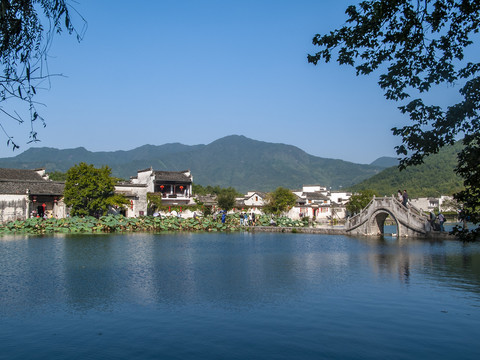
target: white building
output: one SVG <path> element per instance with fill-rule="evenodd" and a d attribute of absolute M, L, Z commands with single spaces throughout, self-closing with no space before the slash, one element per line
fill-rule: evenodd
<path fill-rule="evenodd" d="M 262 214 L 263 210 L 262 209 L 266 202 L 267 193 L 262 192 L 258 191 L 249 191 L 245 196 L 240 198 L 236 198 L 236 203 L 235 207 L 238 209 L 243 210 L 247 207 L 249 212 L 254 212 L 257 214 Z"/>
<path fill-rule="evenodd" d="M 58 182 L 50 181 L 44 169 L 31 170 L 19 169 L 10 169 L 0 168 L 0 222 L 4 222 L 14 220 L 22 220 L 34 216 L 41 216 L 62 218 L 66 216 L 66 208 L 63 201 L 64 183 Z"/>
<path fill-rule="evenodd" d="M 426 198 L 422 198 L 410 199 L 409 202 L 410 204 L 423 211 L 428 213 L 428 212 L 436 210 L 447 211 L 455 211 L 455 209 L 452 209 L 447 206 L 444 206 L 444 204 L 452 201 L 454 197 L 448 196 L 442 196 L 439 198 L 432 197 Z"/>
<path fill-rule="evenodd" d="M 192 193 L 193 176 L 189 170 L 175 172 L 169 171 L 156 171 L 151 168 L 138 171 L 137 176 L 131 178 L 130 182 L 115 185 L 115 192 L 126 196 L 131 201 L 125 215 L 128 217 L 134 217 L 148 215 L 148 194 L 153 194 L 161 197 L 162 205 L 188 205 L 194 203 Z"/>
<path fill-rule="evenodd" d="M 253 191 L 251 191 L 246 194 L 243 200 L 245 206 L 254 207 L 262 207 L 265 205 L 266 199 L 267 194 L 263 192 Z"/>
<path fill-rule="evenodd" d="M 332 215 L 330 198 L 327 196 L 328 192 L 327 188 L 320 185 L 304 185 L 301 190 L 292 191 L 297 197 L 296 205 L 288 212 L 288 216 L 293 219 L 299 219 L 306 217 L 315 218 L 317 222 L 325 221 L 329 219 Z"/>
<path fill-rule="evenodd" d="M 346 205 L 352 195 L 352 193 L 350 192 L 346 192 L 332 191 L 328 193 L 328 197 L 329 196 L 331 202 L 340 205 Z"/>

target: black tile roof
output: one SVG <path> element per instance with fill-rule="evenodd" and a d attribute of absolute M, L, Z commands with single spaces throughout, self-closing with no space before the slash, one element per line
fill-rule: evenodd
<path fill-rule="evenodd" d="M 308 192 L 303 194 L 305 195 L 308 200 L 328 200 L 330 199 L 326 196 L 318 192 Z"/>
<path fill-rule="evenodd" d="M 46 180 L 34 170 L 19 169 L 1 168 L 0 169 L 0 179 L 3 180 L 29 180 L 44 181 Z"/>
<path fill-rule="evenodd" d="M 0 179 L 0 194 L 26 194 L 28 188 L 30 195 L 63 195 L 65 184 L 61 182 L 56 182 L 45 180 L 34 181 L 30 180 L 6 180 Z"/>
<path fill-rule="evenodd" d="M 192 182 L 192 180 L 191 176 L 187 176 L 185 173 L 188 171 L 181 171 L 177 172 L 169 171 L 154 171 L 155 179 L 157 181 L 171 181 L 184 182 L 188 182 L 186 183 Z"/>
<path fill-rule="evenodd" d="M 47 180 L 34 170 L 18 169 L 0 168 L 0 194 L 26 194 L 28 190 L 31 195 L 62 195 L 64 191 L 64 182 L 56 182 Z"/>
<path fill-rule="evenodd" d="M 245 196 L 245 199 L 249 199 L 256 195 L 260 196 L 263 200 L 264 199 L 267 197 L 267 193 L 258 191 L 253 191 L 251 195 L 247 196 Z"/>

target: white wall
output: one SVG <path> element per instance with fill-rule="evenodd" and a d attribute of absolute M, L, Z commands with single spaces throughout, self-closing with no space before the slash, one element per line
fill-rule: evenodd
<path fill-rule="evenodd" d="M 344 204 L 350 199 L 351 195 L 351 193 L 349 192 L 331 192 L 329 195 L 330 201 L 339 204 L 343 205 Z"/>
<path fill-rule="evenodd" d="M 249 198 L 245 199 L 244 204 L 247 206 L 261 206 L 265 205 L 265 201 L 264 200 L 261 196 L 256 194 L 257 193 L 252 193 Z"/>
<path fill-rule="evenodd" d="M 304 185 L 303 188 L 303 192 L 322 192 L 327 191 L 327 188 L 320 185 Z"/>
<path fill-rule="evenodd" d="M 14 195 L 6 194 L 4 195 L 0 195 L 0 222 L 4 222 L 13 221 L 19 219 L 26 219 L 27 215 L 27 195 Z"/>

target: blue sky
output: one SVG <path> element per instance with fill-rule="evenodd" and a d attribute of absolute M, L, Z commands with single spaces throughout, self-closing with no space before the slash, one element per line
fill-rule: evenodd
<path fill-rule="evenodd" d="M 52 78 L 50 91 L 41 92 L 37 99 L 47 106 L 38 108 L 48 124 L 46 128 L 37 127 L 41 142 L 30 146 L 38 147 L 73 148 L 82 146 L 92 151 L 128 150 L 146 144 L 160 145 L 165 143 L 206 144 L 224 136 L 236 134 L 263 141 L 284 143 L 294 145 L 313 155 L 368 164 L 380 156 L 395 156 L 394 146 L 400 144 L 389 129 L 405 124 L 407 120 L 397 111 L 398 104 L 385 100 L 377 84 L 378 74 L 367 77 L 356 77 L 352 68 L 338 66 L 335 62 L 316 66 L 307 63 L 307 54 L 317 50 L 310 42 L 316 33 L 325 33 L 343 24 L 346 18 L 344 11 L 355 0 L 253 0 L 177 0 L 139 1 L 79 0 L 75 7 L 89 23 L 83 41 L 79 43 L 66 33 L 56 37 L 50 51 L 49 68 L 51 73 L 60 73 L 66 76 Z M 7 123 L 6 128 L 22 148 L 14 153 L 5 146 L 0 147 L 0 157 L 15 155 L 27 149 L 29 126 Z"/>

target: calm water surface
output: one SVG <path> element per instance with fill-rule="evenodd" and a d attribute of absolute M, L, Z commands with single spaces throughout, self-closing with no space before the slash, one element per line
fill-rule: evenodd
<path fill-rule="evenodd" d="M 379 239 L 297 234 L 239 234 L 151 234 L 0 238 L 0 359 L 454 359 L 480 359 L 480 245 L 455 242 L 432 242 L 391 238 Z"/>

